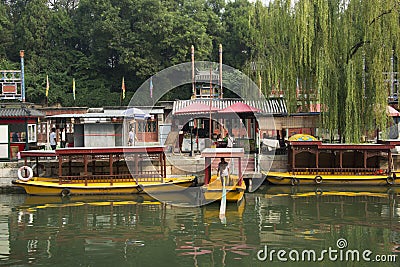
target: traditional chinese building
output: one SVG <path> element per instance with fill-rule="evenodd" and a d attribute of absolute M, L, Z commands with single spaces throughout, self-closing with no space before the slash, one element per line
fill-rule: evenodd
<path fill-rule="evenodd" d="M 194 58 L 194 50 L 192 46 L 192 97 L 188 100 L 175 100 L 172 111 L 172 129 L 167 140 L 167 145 L 184 152 L 200 151 L 207 146 L 206 142 L 217 142 L 228 134 L 234 137 L 236 146 L 244 147 L 246 152 L 257 152 L 262 139 L 268 138 L 282 141 L 289 136 L 296 133 L 304 133 L 315 134 L 318 126 L 319 111 L 315 112 L 301 112 L 294 114 L 289 114 L 283 94 L 275 95 L 265 99 L 260 90 L 258 97 L 228 98 L 224 97 L 222 62 L 222 46 L 219 46 L 219 65 L 208 70 L 200 69 L 203 64 L 195 65 Z"/>
<path fill-rule="evenodd" d="M 37 142 L 37 127 L 39 120 L 45 116 L 43 114 L 26 103 L 1 103 L 0 110 L 0 160 L 10 160 L 17 159 L 18 152 L 24 150 L 40 148 Z"/>
<path fill-rule="evenodd" d="M 25 102 L 24 64 L 24 51 L 20 50 L 21 66 L 21 70 L 0 70 L 0 85 L 1 89 L 0 96 L 0 160 L 10 160 L 17 159 L 18 152 L 22 150 L 34 149 L 38 149 L 37 138 L 37 126 L 39 121 L 44 115 L 35 109 L 33 104 Z"/>

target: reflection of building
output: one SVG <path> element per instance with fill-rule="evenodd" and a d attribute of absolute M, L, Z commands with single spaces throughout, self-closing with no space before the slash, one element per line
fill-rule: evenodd
<path fill-rule="evenodd" d="M 399 216 L 393 208 L 397 204 L 394 195 L 398 194 L 398 190 L 388 192 L 386 187 L 365 187 L 361 189 L 353 186 L 341 187 L 333 187 L 325 186 L 320 188 L 298 187 L 269 187 L 261 194 L 254 194 L 248 195 L 254 200 L 258 215 L 260 242 L 264 244 L 285 244 L 292 247 L 294 243 L 305 249 L 304 242 L 310 240 L 326 242 L 326 240 L 335 244 L 335 235 L 344 239 L 356 238 L 351 245 L 356 247 L 363 240 L 367 238 L 378 239 L 382 238 L 382 231 L 394 230 L 392 219 L 397 220 Z M 365 229 L 369 229 L 367 235 Z M 363 231 L 356 229 L 364 229 Z"/>
<path fill-rule="evenodd" d="M 50 265 L 47 261 L 51 258 L 61 261 L 66 265 L 73 266 L 85 258 L 93 258 L 95 262 L 101 262 L 108 266 L 105 262 L 111 257 L 114 261 L 115 266 L 123 266 L 127 258 L 131 261 L 136 260 L 132 254 L 132 250 L 138 247 L 146 245 L 148 250 L 153 248 L 150 244 L 153 240 L 163 240 L 166 229 L 164 214 L 165 206 L 158 202 L 151 202 L 133 197 L 126 197 L 113 201 L 106 199 L 79 199 L 82 201 L 63 203 L 58 199 L 28 197 L 26 201 L 36 203 L 34 204 L 25 203 L 24 208 L 19 208 L 10 216 L 8 221 L 10 241 L 9 263 L 17 261 L 23 264 L 31 263 Z M 67 258 L 63 253 L 74 256 Z"/>
<path fill-rule="evenodd" d="M 66 199 L 51 197 L 4 195 L 2 201 L 12 207 L 3 209 L 3 223 L 2 240 L 8 239 L 10 251 L 4 250 L 2 261 L 3 265 L 35 265 L 52 266 L 56 265 L 71 266 L 82 264 L 93 266 L 167 266 L 179 265 L 184 266 L 245 266 L 264 265 L 268 262 L 257 263 L 257 252 L 266 245 L 272 249 L 314 249 L 319 252 L 323 249 L 335 248 L 338 237 L 348 239 L 350 249 L 362 248 L 371 250 L 375 253 L 389 254 L 400 245 L 398 221 L 400 216 L 397 199 L 387 193 L 382 193 L 386 188 L 372 187 L 354 191 L 350 188 L 324 187 L 322 192 L 308 187 L 269 187 L 257 192 L 246 194 L 246 202 L 244 206 L 228 205 L 226 213 L 227 224 L 221 224 L 219 217 L 219 204 L 214 204 L 193 208 L 183 208 L 139 198 L 142 196 L 79 196 Z"/>
<path fill-rule="evenodd" d="M 0 207 L 0 255 L 1 260 L 4 260 L 4 256 L 6 255 L 10 255 L 10 234 L 9 223 L 8 218 L 9 220 L 9 215 L 12 211 L 12 209 L 9 204 L 10 203 L 7 195 L 3 194 L 2 195 L 0 201 L 1 202 Z"/>
<path fill-rule="evenodd" d="M 227 207 L 226 215 L 229 225 L 222 225 L 218 217 L 219 211 L 218 205 L 193 208 L 182 208 L 164 204 L 146 198 L 122 196 L 103 197 L 95 196 L 72 196 L 70 200 L 51 197 L 28 196 L 24 203 L 13 209 L 7 220 L 10 246 L 9 257 L 6 263 L 30 264 L 47 266 L 61 261 L 66 266 L 73 266 L 84 262 L 89 265 L 122 266 L 133 263 L 139 266 L 166 266 L 165 259 L 176 264 L 190 266 L 198 261 L 198 266 L 218 266 L 226 264 L 240 257 L 245 261 L 244 266 L 250 266 L 251 255 L 258 242 L 249 235 L 242 218 L 244 210 L 244 202 L 241 206 L 231 205 Z"/>

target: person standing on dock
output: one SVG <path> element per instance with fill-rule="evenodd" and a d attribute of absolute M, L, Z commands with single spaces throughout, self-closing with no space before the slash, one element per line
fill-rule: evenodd
<path fill-rule="evenodd" d="M 221 160 L 219 164 L 218 165 L 218 169 L 217 171 L 221 179 L 222 186 L 223 184 L 224 186 L 225 180 L 226 182 L 229 178 L 229 173 L 230 171 L 228 162 L 226 162 L 224 158 L 221 158 Z"/>
<path fill-rule="evenodd" d="M 57 145 L 56 136 L 56 130 L 57 129 L 53 128 L 52 127 L 51 132 L 49 137 L 50 141 L 50 145 L 53 151 L 54 150 L 55 150 Z"/>
<path fill-rule="evenodd" d="M 129 132 L 128 140 L 128 144 L 129 146 L 133 146 L 134 139 L 134 135 L 133 128 L 131 128 Z"/>
<path fill-rule="evenodd" d="M 229 134 L 229 133 L 226 134 L 227 144 L 227 148 L 233 148 L 234 141 L 234 137 L 230 135 Z"/>

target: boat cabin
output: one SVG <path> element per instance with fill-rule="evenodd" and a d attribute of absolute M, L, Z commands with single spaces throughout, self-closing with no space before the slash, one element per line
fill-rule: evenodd
<path fill-rule="evenodd" d="M 290 141 L 288 144 L 288 171 L 294 174 L 339 174 L 343 175 L 374 174 L 387 174 L 391 173 L 393 167 L 391 150 L 395 146 L 391 144 L 328 144 L 321 141 Z"/>
<path fill-rule="evenodd" d="M 140 179 L 141 182 L 159 181 L 163 182 L 166 177 L 166 157 L 164 153 L 164 147 L 160 146 L 152 146 L 150 147 L 139 146 L 135 147 L 94 148 L 72 148 L 58 149 L 54 151 L 39 150 L 35 151 L 22 151 L 21 156 L 25 161 L 25 166 L 28 166 L 28 158 L 33 159 L 38 167 L 39 158 L 52 158 L 58 162 L 58 176 L 54 175 L 59 179 L 59 184 L 80 183 L 110 183 L 110 185 L 117 182 L 136 182 Z M 39 176 L 36 169 L 33 176 Z"/>
<path fill-rule="evenodd" d="M 210 182 L 212 174 L 212 168 L 216 168 L 218 164 L 220 159 L 223 158 L 232 166 L 234 166 L 230 168 L 235 168 L 237 172 L 238 178 L 238 183 L 239 187 L 243 182 L 242 163 L 242 158 L 244 158 L 244 148 L 206 148 L 201 152 L 201 156 L 205 158 L 205 175 L 204 182 L 206 185 Z M 234 170 L 231 171 L 234 172 Z"/>

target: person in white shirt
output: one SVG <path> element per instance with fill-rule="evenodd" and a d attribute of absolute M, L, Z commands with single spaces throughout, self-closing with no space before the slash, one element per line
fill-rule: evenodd
<path fill-rule="evenodd" d="M 227 140 L 227 146 L 228 148 L 232 148 L 234 143 L 234 137 L 229 135 L 228 132 L 226 136 Z"/>
<path fill-rule="evenodd" d="M 128 143 L 129 146 L 133 146 L 134 136 L 133 128 L 131 128 L 129 132 Z"/>
<path fill-rule="evenodd" d="M 219 164 L 218 165 L 218 169 L 217 171 L 221 179 L 222 186 L 223 184 L 224 186 L 224 181 L 229 179 L 229 175 L 230 171 L 228 162 L 226 162 L 224 158 L 221 158 L 221 160 Z"/>
<path fill-rule="evenodd" d="M 54 150 L 55 150 L 57 145 L 56 136 L 56 130 L 57 129 L 53 128 L 52 127 L 51 132 L 49 136 L 50 145 L 53 151 Z"/>

